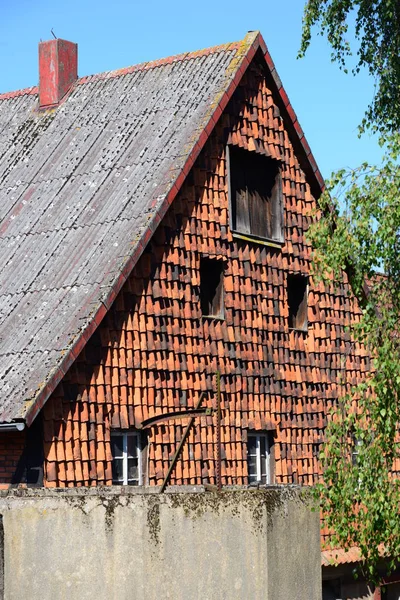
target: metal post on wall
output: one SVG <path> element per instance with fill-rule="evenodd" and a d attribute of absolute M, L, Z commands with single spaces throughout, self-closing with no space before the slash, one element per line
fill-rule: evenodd
<path fill-rule="evenodd" d="M 216 462 L 216 470 L 217 490 L 220 492 L 222 489 L 221 464 L 221 400 L 220 377 L 220 371 L 216 371 L 217 405 L 217 415 L 216 438 L 216 455 L 217 453 Z"/>
<path fill-rule="evenodd" d="M 0 600 L 4 600 L 5 593 L 4 586 L 4 532 L 3 515 L 0 515 Z"/>

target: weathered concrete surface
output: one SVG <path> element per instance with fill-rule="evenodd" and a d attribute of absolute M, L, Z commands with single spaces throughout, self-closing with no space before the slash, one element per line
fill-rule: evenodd
<path fill-rule="evenodd" d="M 33 490 L 3 492 L 0 496 L 0 513 L 4 518 L 5 600 L 111 600 L 153 599 L 194 600 L 266 600 L 321 600 L 321 586 L 318 512 L 311 512 L 309 496 L 295 488 L 271 488 L 264 490 L 225 491 L 221 493 L 170 493 L 161 495 L 148 490 L 144 493 L 128 488 L 78 489 L 65 491 Z"/>

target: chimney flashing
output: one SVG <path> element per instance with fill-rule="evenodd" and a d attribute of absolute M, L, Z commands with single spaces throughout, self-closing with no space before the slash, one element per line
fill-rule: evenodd
<path fill-rule="evenodd" d="M 77 44 L 57 38 L 39 44 L 39 103 L 41 108 L 57 106 L 70 89 L 77 79 Z"/>

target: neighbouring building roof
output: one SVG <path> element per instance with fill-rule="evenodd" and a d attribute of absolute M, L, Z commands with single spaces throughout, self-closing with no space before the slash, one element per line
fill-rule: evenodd
<path fill-rule="evenodd" d="M 362 557 L 360 549 L 357 547 L 352 547 L 347 549 L 338 548 L 336 549 L 322 550 L 321 556 L 321 560 L 322 566 L 328 567 L 329 566 L 335 566 L 341 564 L 347 564 L 356 563 L 360 561 Z"/>
<path fill-rule="evenodd" d="M 176 194 L 255 53 L 263 52 L 272 76 L 282 114 L 294 146 L 300 153 L 302 166 L 317 196 L 323 186 L 322 178 L 260 34 L 250 32 L 243 41 L 140 65 L 118 71 L 78 79 L 64 101 L 55 109 L 38 111 L 38 88 L 0 95 L 0 405 L 0 422 L 23 420 L 31 422 L 106 313 Z"/>

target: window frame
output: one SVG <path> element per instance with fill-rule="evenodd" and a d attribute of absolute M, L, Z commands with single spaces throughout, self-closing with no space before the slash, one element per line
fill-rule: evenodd
<path fill-rule="evenodd" d="M 142 436 L 140 431 L 134 430 L 125 431 L 119 430 L 112 430 L 110 435 L 111 449 L 113 451 L 112 438 L 115 437 L 122 437 L 122 457 L 117 457 L 112 454 L 112 464 L 116 461 L 122 461 L 122 467 L 123 477 L 122 481 L 112 479 L 112 485 L 123 485 L 140 486 L 144 485 L 144 467 L 143 463 L 144 459 L 144 446 Z M 128 480 L 128 462 L 129 458 L 136 458 L 138 462 L 138 476 L 137 483 Z M 137 456 L 135 457 L 128 455 L 128 438 L 136 438 L 137 440 L 136 446 Z"/>
<path fill-rule="evenodd" d="M 233 144 L 226 144 L 226 151 L 227 176 L 228 192 L 229 214 L 229 224 L 233 237 L 275 248 L 282 249 L 285 242 L 284 219 L 284 203 L 282 177 L 282 165 L 280 161 L 269 157 L 256 151 L 250 151 Z M 276 163 L 278 168 L 279 204 L 277 212 L 279 212 L 280 228 L 281 232 L 279 237 L 266 237 L 251 233 L 240 231 L 236 225 L 236 198 L 233 193 L 232 178 L 232 150 L 235 152 L 240 151 L 262 157 L 266 160 L 270 160 Z"/>
<path fill-rule="evenodd" d="M 249 431 L 247 434 L 247 457 L 248 479 L 249 485 L 270 485 L 273 483 L 272 462 L 273 457 L 272 452 L 273 445 L 271 442 L 271 437 L 267 431 Z M 249 438 L 256 438 L 256 480 L 251 481 L 251 478 L 254 478 L 254 474 L 250 474 L 249 463 L 250 463 L 249 459 L 251 455 L 249 451 Z M 265 464 L 266 468 L 265 477 L 265 481 L 263 483 L 261 443 L 261 439 L 265 439 Z"/>

